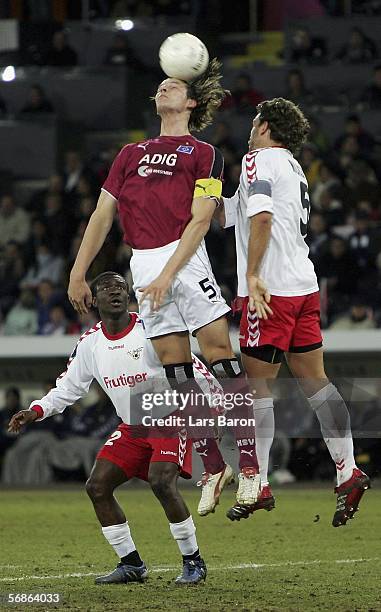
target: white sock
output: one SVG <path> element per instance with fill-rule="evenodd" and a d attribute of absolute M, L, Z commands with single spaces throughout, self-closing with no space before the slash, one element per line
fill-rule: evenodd
<path fill-rule="evenodd" d="M 270 450 L 273 442 L 275 426 L 274 423 L 274 407 L 272 398 L 262 398 L 254 400 L 253 411 L 254 409 L 255 427 L 256 453 L 258 461 L 261 480 L 261 488 L 268 485 L 268 470 Z"/>
<path fill-rule="evenodd" d="M 178 523 L 170 523 L 169 525 L 172 535 L 177 542 L 179 548 L 182 555 L 191 555 L 196 552 L 198 548 L 196 536 L 196 529 L 191 515 L 185 520 Z"/>
<path fill-rule="evenodd" d="M 331 382 L 308 399 L 319 420 L 322 434 L 331 456 L 336 465 L 337 479 L 337 484 L 339 485 L 351 478 L 353 469 L 356 468 L 353 449 L 353 442 L 350 424 L 350 415 L 343 399 L 334 385 Z"/>
<path fill-rule="evenodd" d="M 104 527 L 102 529 L 103 534 L 116 553 L 120 558 L 124 557 L 135 550 L 136 550 L 136 547 L 131 536 L 130 530 L 127 520 L 125 523 Z"/>

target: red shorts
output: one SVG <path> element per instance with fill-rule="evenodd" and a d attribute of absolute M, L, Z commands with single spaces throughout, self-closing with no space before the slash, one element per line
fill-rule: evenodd
<path fill-rule="evenodd" d="M 256 311 L 248 311 L 248 297 L 244 297 L 240 328 L 240 346 L 247 348 L 270 345 L 286 352 L 302 352 L 306 349 L 311 350 L 318 348 L 322 345 L 322 338 L 320 326 L 320 303 L 319 292 L 303 296 L 287 297 L 271 295 L 270 306 L 274 315 L 268 315 L 268 319 L 258 319 Z"/>
<path fill-rule="evenodd" d="M 188 479 L 192 476 L 192 441 L 187 438 L 185 430 L 180 431 L 177 437 L 169 438 L 142 438 L 134 437 L 129 426 L 122 423 L 111 435 L 97 455 L 97 459 L 105 459 L 117 465 L 125 472 L 128 479 L 135 477 L 147 481 L 150 462 L 170 462 L 178 464 L 181 476 Z"/>

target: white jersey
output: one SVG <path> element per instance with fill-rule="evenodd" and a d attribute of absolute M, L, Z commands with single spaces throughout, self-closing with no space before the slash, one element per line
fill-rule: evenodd
<path fill-rule="evenodd" d="M 306 235 L 310 208 L 307 180 L 299 164 L 289 150 L 279 147 L 272 147 L 254 150 L 243 157 L 239 188 L 232 198 L 224 198 L 226 220 L 225 227 L 235 225 L 237 259 L 238 295 L 244 297 L 248 295 L 246 275 L 248 256 L 248 244 L 250 232 L 250 218 L 257 214 L 265 211 L 272 214 L 271 238 L 260 267 L 259 275 L 265 282 L 270 294 L 280 296 L 303 296 L 318 291 L 318 284 L 313 264 L 309 258 L 309 249 L 304 239 Z"/>
<path fill-rule="evenodd" d="M 168 387 L 163 367 L 156 354 L 151 341 L 146 338 L 143 323 L 136 313 L 131 313 L 131 322 L 124 332 L 114 336 L 107 333 L 101 321 L 82 335 L 69 359 L 66 371 L 57 378 L 56 387 L 52 389 L 40 400 L 32 402 L 30 407 L 39 406 L 43 411 L 43 419 L 55 414 L 62 413 L 66 407 L 86 395 L 93 380 L 97 381 L 111 400 L 119 417 L 127 424 L 139 424 L 129 410 L 132 395 L 148 392 L 158 392 Z M 208 397 L 222 395 L 222 388 L 206 367 L 196 356 L 192 355 L 195 376 L 202 390 Z M 168 406 L 167 414 L 174 411 L 173 406 Z"/>

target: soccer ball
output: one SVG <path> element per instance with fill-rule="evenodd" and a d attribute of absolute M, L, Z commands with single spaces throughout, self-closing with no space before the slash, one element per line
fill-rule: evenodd
<path fill-rule="evenodd" d="M 209 61 L 209 56 L 207 48 L 202 41 L 193 35 L 188 33 L 178 33 L 168 37 L 162 44 L 159 51 L 159 59 L 161 67 L 167 76 L 180 79 L 184 81 L 191 81 L 200 76 L 207 68 Z"/>

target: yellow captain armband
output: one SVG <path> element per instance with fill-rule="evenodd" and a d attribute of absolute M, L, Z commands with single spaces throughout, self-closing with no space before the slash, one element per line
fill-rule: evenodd
<path fill-rule="evenodd" d="M 222 181 L 218 179 L 214 178 L 207 178 L 205 179 L 200 179 L 196 180 L 193 198 L 206 197 L 216 198 L 220 198 L 222 194 Z"/>

